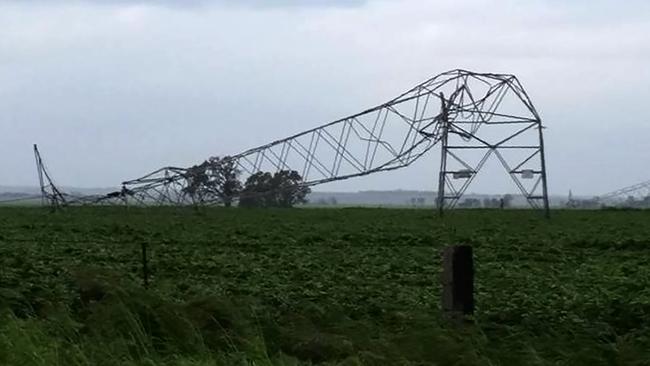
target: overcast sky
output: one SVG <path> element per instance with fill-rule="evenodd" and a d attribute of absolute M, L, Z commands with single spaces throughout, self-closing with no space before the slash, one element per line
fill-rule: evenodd
<path fill-rule="evenodd" d="M 462 68 L 484 72 L 501 72 L 517 74 L 545 122 L 550 193 L 599 194 L 650 178 L 650 118 L 646 112 L 650 99 L 650 2 L 646 0 L 611 1 L 419 0 L 328 1 L 324 0 L 172 1 L 0 1 L 0 185 L 36 185 L 36 174 L 30 145 L 38 142 L 48 166 L 60 184 L 84 187 L 114 186 L 166 165 L 189 166 L 212 155 L 232 154 L 343 117 L 388 100 L 424 80 L 448 69 Z M 409 189 L 434 189 L 439 158 L 437 149 L 413 166 L 400 171 L 318 187 L 322 190 Z M 502 170 L 486 170 L 471 191 L 492 192 L 515 191 Z"/>

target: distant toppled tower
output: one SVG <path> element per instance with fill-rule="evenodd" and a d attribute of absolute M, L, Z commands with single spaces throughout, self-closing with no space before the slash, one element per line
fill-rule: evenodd
<path fill-rule="evenodd" d="M 48 205 L 54 210 L 66 204 L 66 200 L 65 196 L 57 187 L 54 183 L 53 180 L 47 170 L 36 144 L 33 145 L 33 146 L 41 193 L 41 203 L 43 206 Z"/>
<path fill-rule="evenodd" d="M 410 165 L 438 145 L 441 149 L 437 204 L 440 214 L 445 210 L 454 208 L 490 158 L 497 160 L 532 208 L 541 209 L 549 216 L 549 206 L 542 120 L 516 76 L 508 74 L 480 73 L 456 69 L 438 75 L 417 85 L 389 101 L 366 110 L 272 142 L 227 157 L 227 161 L 240 173 L 242 181 L 261 172 L 295 171 L 301 176 L 303 186 L 310 186 L 403 168 Z M 159 205 L 217 205 L 238 200 L 238 194 L 225 198 L 207 185 L 219 177 L 206 168 L 197 180 L 196 168 L 206 166 L 201 163 L 193 167 L 164 167 L 139 178 L 122 182 L 122 191 L 103 196 L 73 199 L 71 203 Z M 40 161 L 39 170 L 48 180 L 45 185 L 41 183 L 43 194 L 54 205 L 65 201 L 65 197 L 55 188 Z"/>

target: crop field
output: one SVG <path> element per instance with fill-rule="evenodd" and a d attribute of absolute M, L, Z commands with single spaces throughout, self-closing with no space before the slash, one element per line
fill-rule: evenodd
<path fill-rule="evenodd" d="M 0 365 L 232 365 L 650 365 L 650 210 L 557 211 L 550 220 L 526 210 L 457 210 L 440 219 L 427 209 L 325 209 L 121 208 L 117 207 L 71 208 L 53 214 L 41 208 L 0 208 Z M 474 247 L 476 314 L 463 325 L 447 323 L 440 311 L 441 249 L 453 244 L 468 244 Z M 143 287 L 142 244 L 147 246 L 148 288 Z"/>

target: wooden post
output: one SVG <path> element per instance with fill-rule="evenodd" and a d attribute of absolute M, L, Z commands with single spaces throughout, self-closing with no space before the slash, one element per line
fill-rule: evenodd
<path fill-rule="evenodd" d="M 442 299 L 442 308 L 445 314 L 453 319 L 460 320 L 463 316 L 473 314 L 474 310 L 474 300 L 473 296 L 474 276 L 472 246 L 454 246 L 445 248 L 443 252 L 443 262 L 442 285 L 443 290 Z"/>
<path fill-rule="evenodd" d="M 147 243 L 143 241 L 141 246 L 142 252 L 142 262 L 143 278 L 144 288 L 147 289 L 149 284 L 149 274 L 148 270 L 147 251 Z"/>

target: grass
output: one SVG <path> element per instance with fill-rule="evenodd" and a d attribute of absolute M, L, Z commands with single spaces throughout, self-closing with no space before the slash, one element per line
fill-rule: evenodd
<path fill-rule="evenodd" d="M 430 210 L 374 209 L 252 210 L 155 208 L 73 208 L 53 214 L 36 208 L 0 208 L 0 292 L 0 365 L 312 365 L 647 365 L 650 358 L 650 257 L 650 212 L 638 210 L 582 211 L 557 211 L 549 222 L 532 211 L 467 210 L 454 212 L 440 220 Z M 471 322 L 461 327 L 449 324 L 440 316 L 439 293 L 440 249 L 451 244 L 471 244 L 475 251 L 477 312 Z M 142 289 L 140 244 L 148 243 L 152 286 Z"/>

